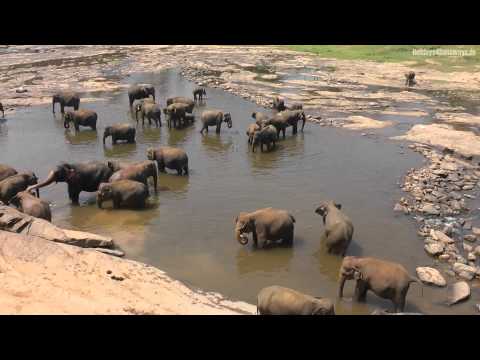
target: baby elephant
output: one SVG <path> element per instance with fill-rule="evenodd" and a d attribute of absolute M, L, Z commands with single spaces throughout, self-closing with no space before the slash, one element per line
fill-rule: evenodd
<path fill-rule="evenodd" d="M 203 112 L 201 116 L 201 120 L 203 125 L 200 133 L 204 134 L 205 129 L 208 134 L 208 126 L 216 126 L 216 133 L 220 133 L 221 126 L 222 122 L 227 123 L 228 128 L 232 128 L 232 121 L 230 113 L 224 113 L 220 110 L 208 110 Z"/>
<path fill-rule="evenodd" d="M 195 102 L 192 100 L 188 98 L 184 97 L 171 97 L 173 98 L 169 98 L 166 100 L 167 108 L 169 105 L 176 104 L 184 104 L 186 113 L 192 113 L 195 106 Z"/>
<path fill-rule="evenodd" d="M 295 218 L 285 210 L 275 209 L 270 207 L 261 209 L 250 213 L 242 212 L 235 218 L 235 236 L 238 242 L 242 245 L 248 244 L 248 233 L 252 233 L 254 244 L 257 248 L 259 240 L 263 248 L 269 242 L 274 242 L 282 240 L 283 244 L 289 246 L 293 245 L 294 233 L 294 228 Z"/>
<path fill-rule="evenodd" d="M 406 297 L 410 283 L 415 282 L 421 284 L 419 280 L 410 276 L 405 268 L 400 264 L 369 257 L 364 258 L 360 257 L 347 256 L 343 260 L 340 270 L 340 274 L 339 297 L 342 298 L 344 285 L 346 280 L 356 279 L 355 298 L 359 301 L 365 301 L 368 289 L 372 291 L 379 297 L 391 300 L 394 304 L 394 311 L 404 311 Z"/>
<path fill-rule="evenodd" d="M 254 134 L 261 129 L 261 127 L 255 123 L 252 124 L 251 123 L 247 129 L 246 134 L 248 138 L 248 144 L 252 144 Z"/>
<path fill-rule="evenodd" d="M 416 84 L 415 77 L 415 72 L 411 71 L 404 75 L 406 80 L 405 85 L 409 87 L 410 87 Z"/>
<path fill-rule="evenodd" d="M 194 101 L 197 101 L 197 96 L 198 98 L 198 100 L 201 101 L 203 100 L 203 96 L 206 96 L 206 92 L 205 88 L 201 87 L 198 87 L 193 90 Z"/>
<path fill-rule="evenodd" d="M 49 204 L 45 201 L 36 197 L 27 191 L 23 191 L 18 193 L 10 200 L 10 204 L 11 204 L 18 208 L 18 210 L 28 215 L 46 220 L 50 222 L 52 217 L 50 208 Z"/>
<path fill-rule="evenodd" d="M 145 116 L 148 120 L 150 126 L 153 119 L 157 127 L 161 127 L 161 115 L 162 109 L 158 104 L 146 101 L 147 102 L 138 103 L 135 107 L 135 117 L 138 125 L 138 113 L 140 112 L 142 119 L 142 127 L 144 125 Z"/>
<path fill-rule="evenodd" d="M 27 173 L 19 174 L 11 176 L 5 179 L 0 182 L 0 201 L 8 205 L 11 199 L 18 193 L 26 190 L 29 186 L 37 184 L 38 180 L 36 176 L 32 171 Z M 39 191 L 37 188 L 37 196 L 39 196 Z"/>
<path fill-rule="evenodd" d="M 262 153 L 264 144 L 267 146 L 267 151 L 270 151 L 272 143 L 274 149 L 276 145 L 277 136 L 277 132 L 274 126 L 270 125 L 267 125 L 260 130 L 254 133 L 252 141 L 252 152 L 255 152 L 255 148 L 260 144 L 260 149 Z"/>
<path fill-rule="evenodd" d="M 86 127 L 90 127 L 92 130 L 96 130 L 97 120 L 97 113 L 91 110 L 79 109 L 81 110 L 71 111 L 67 112 L 64 117 L 64 128 L 69 129 L 71 121 L 73 123 L 76 131 L 79 131 L 80 126 Z"/>
<path fill-rule="evenodd" d="M 103 140 L 104 145 L 108 137 L 112 136 L 112 144 L 115 145 L 119 140 L 123 140 L 129 143 L 134 143 L 135 141 L 136 129 L 129 124 L 114 124 L 114 125 L 106 127 L 104 131 Z"/>
<path fill-rule="evenodd" d="M 341 204 L 336 204 L 332 201 L 326 201 L 321 203 L 319 207 L 314 212 L 322 216 L 325 228 L 322 239 L 329 253 L 344 256 L 351 241 L 354 229 L 351 221 L 341 210 Z"/>
<path fill-rule="evenodd" d="M 178 175 L 182 175 L 182 171 L 187 176 L 189 172 L 188 165 L 188 156 L 184 150 L 172 147 L 168 147 L 160 147 L 156 149 L 150 147 L 147 151 L 147 159 L 153 161 L 157 161 L 158 169 L 161 172 L 166 172 L 165 168 L 176 170 Z"/>
<path fill-rule="evenodd" d="M 265 122 L 267 122 L 269 118 L 266 114 L 259 112 L 253 112 L 252 114 L 252 118 L 255 119 L 257 125 L 261 127 L 265 126 Z"/>
<path fill-rule="evenodd" d="M 151 177 L 153 178 L 155 192 L 157 192 L 157 180 L 158 176 L 157 171 L 157 164 L 153 161 L 149 160 L 129 165 L 113 173 L 109 180 L 111 183 L 116 181 L 123 180 L 132 180 L 140 182 L 148 186 L 148 178 Z M 116 166 L 120 166 L 120 164 L 116 164 L 112 162 L 108 162 L 107 165 L 113 170 Z"/>
<path fill-rule="evenodd" d="M 122 207 L 127 208 L 144 208 L 149 195 L 148 188 L 145 184 L 131 180 L 121 180 L 110 183 L 101 183 L 97 192 L 97 206 L 102 209 L 103 201 L 113 200 L 113 207 L 117 209 Z"/>
<path fill-rule="evenodd" d="M 313 297 L 309 295 L 301 293 L 292 289 L 279 286 L 271 286 L 262 289 L 257 296 L 257 314 L 266 315 L 335 315 L 334 306 L 333 302 L 327 298 Z"/>

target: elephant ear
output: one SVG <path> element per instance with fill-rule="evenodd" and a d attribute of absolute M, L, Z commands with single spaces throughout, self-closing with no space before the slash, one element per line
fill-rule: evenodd
<path fill-rule="evenodd" d="M 353 276 L 355 280 L 364 280 L 364 276 L 360 270 L 356 267 L 353 267 L 353 272 L 354 272 Z"/>
<path fill-rule="evenodd" d="M 343 205 L 339 204 L 335 203 L 335 207 L 340 210 L 341 210 L 342 206 Z"/>
<path fill-rule="evenodd" d="M 234 219 L 234 223 L 235 225 L 238 221 L 238 217 L 237 215 Z"/>

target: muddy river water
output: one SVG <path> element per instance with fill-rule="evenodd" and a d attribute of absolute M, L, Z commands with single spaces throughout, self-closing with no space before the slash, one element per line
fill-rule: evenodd
<path fill-rule="evenodd" d="M 208 98 L 205 105 L 196 108 L 197 122 L 191 127 L 180 130 L 168 130 L 162 117 L 163 128 L 137 127 L 137 144 L 102 145 L 103 127 L 116 122 L 132 121 L 126 92 L 81 94 L 96 101 L 82 103 L 82 107 L 95 110 L 99 117 L 98 133 L 85 129 L 76 134 L 74 129 L 65 130 L 59 111 L 53 116 L 50 105 L 32 107 L 19 111 L 0 127 L 0 161 L 22 170 L 33 170 L 42 180 L 51 168 L 62 161 L 122 159 L 136 161 L 145 160 L 147 147 L 164 145 L 184 148 L 189 155 L 190 177 L 180 177 L 172 174 L 160 175 L 161 192 L 150 199 L 149 208 L 141 211 L 97 209 L 93 193 L 82 193 L 79 207 L 72 206 L 68 200 L 66 184 L 62 183 L 41 189 L 41 196 L 52 202 L 54 224 L 112 236 L 128 257 L 159 267 L 173 277 L 195 287 L 219 292 L 229 297 L 255 303 L 257 292 L 263 287 L 275 284 L 290 287 L 317 296 L 336 298 L 337 280 L 340 258 L 320 253 L 321 218 L 313 212 L 320 201 L 333 198 L 352 219 L 355 226 L 354 239 L 348 251 L 350 255 L 373 256 L 400 262 L 414 275 L 416 266 L 429 266 L 434 262 L 424 253 L 422 240 L 416 234 L 415 223 L 403 215 L 397 215 L 391 210 L 402 193 L 397 183 L 408 169 L 422 165 L 422 157 L 383 137 L 370 138 L 354 132 L 307 123 L 304 132 L 294 136 L 287 129 L 287 140 L 279 142 L 276 150 L 268 153 L 249 152 L 245 133 L 252 111 L 266 111 L 247 101 L 218 89 L 207 89 Z M 249 245 L 243 247 L 235 241 L 233 231 L 235 216 L 241 211 L 250 211 L 269 206 L 288 209 L 296 218 L 294 248 L 255 250 Z M 413 283 L 409 291 L 406 311 L 433 313 L 472 313 L 472 304 L 466 303 L 450 308 L 443 305 L 446 289 L 424 288 L 423 295 L 419 287 Z M 151 83 L 156 86 L 157 97 L 163 105 L 169 96 L 190 96 L 195 85 L 179 76 L 175 69 L 153 74 L 140 74 L 123 79 L 125 83 Z M 212 129 L 208 135 L 200 135 L 199 113 L 207 108 L 223 109 L 232 113 L 233 125 L 231 129 L 223 127 L 219 136 Z M 390 303 L 369 294 L 366 304 L 352 303 L 353 283 L 346 283 L 346 299 L 337 302 L 337 312 L 341 314 L 366 314 L 377 308 L 391 308 Z"/>

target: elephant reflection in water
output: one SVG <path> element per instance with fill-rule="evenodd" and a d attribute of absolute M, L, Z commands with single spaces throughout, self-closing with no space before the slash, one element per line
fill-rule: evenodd
<path fill-rule="evenodd" d="M 97 132 L 93 130 L 85 130 L 87 131 L 77 132 L 75 133 L 68 131 L 65 132 L 65 136 L 66 142 L 73 145 L 88 144 L 95 144 L 97 141 Z"/>
<path fill-rule="evenodd" d="M 294 248 L 272 248 L 267 251 L 251 251 L 245 248 L 239 248 L 236 256 L 238 273 L 242 275 L 245 274 L 257 272 L 275 272 L 287 270 L 293 257 Z"/>
<path fill-rule="evenodd" d="M 112 147 L 104 146 L 104 156 L 107 158 L 122 158 L 135 154 L 137 150 L 137 146 L 136 143 L 128 144 L 125 143 L 118 146 Z"/>
<path fill-rule="evenodd" d="M 233 140 L 227 141 L 226 141 L 219 134 L 209 136 L 205 136 L 201 138 L 202 145 L 208 152 L 219 153 L 226 153 L 231 148 L 233 144 Z"/>

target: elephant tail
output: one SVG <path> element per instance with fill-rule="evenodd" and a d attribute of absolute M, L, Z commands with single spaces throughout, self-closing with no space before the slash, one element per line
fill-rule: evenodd
<path fill-rule="evenodd" d="M 418 278 L 410 276 L 410 281 L 408 282 L 412 283 L 416 283 L 419 284 L 419 285 L 421 289 L 421 295 L 423 298 L 423 284 Z"/>

